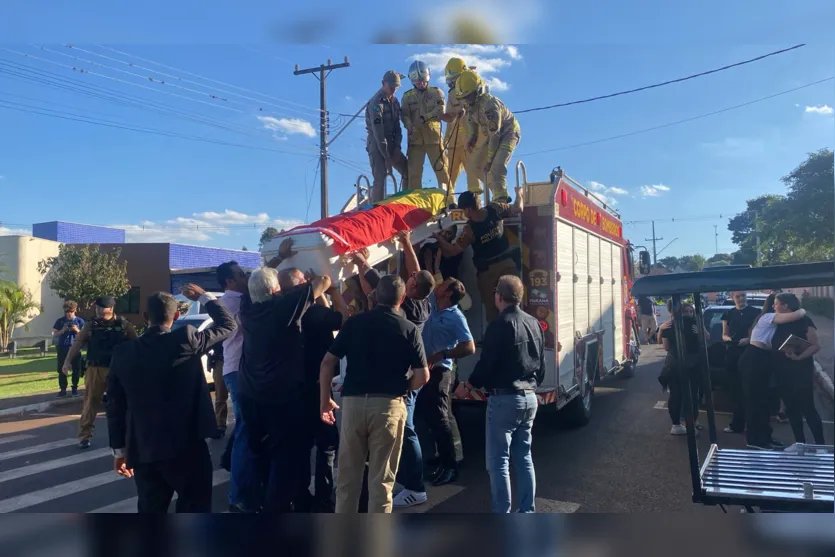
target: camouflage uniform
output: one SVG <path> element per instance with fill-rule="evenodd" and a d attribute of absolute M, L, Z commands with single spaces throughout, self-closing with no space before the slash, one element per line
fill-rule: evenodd
<path fill-rule="evenodd" d="M 367 133 L 367 150 L 372 171 L 372 189 L 371 196 L 372 202 L 378 202 L 384 200 L 386 188 L 386 177 L 391 171 L 390 165 L 400 173 L 404 189 L 408 188 L 407 161 L 401 150 L 402 136 L 402 130 L 400 125 L 401 111 L 400 104 L 395 95 L 389 100 L 382 88 L 369 100 L 365 113 Z"/>
<path fill-rule="evenodd" d="M 478 132 L 486 129 L 488 141 L 478 147 L 473 153 L 472 166 L 479 171 L 479 177 L 486 174 L 487 186 L 492 194 L 494 200 L 503 197 L 509 199 L 507 188 L 507 167 L 513 152 L 521 138 L 521 129 L 512 112 L 496 97 L 490 94 L 480 95 L 470 108 L 468 116 L 470 131 L 469 143 L 477 145 Z"/>

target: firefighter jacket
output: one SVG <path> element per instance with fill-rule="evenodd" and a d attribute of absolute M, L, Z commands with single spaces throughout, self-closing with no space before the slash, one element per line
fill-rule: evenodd
<path fill-rule="evenodd" d="M 403 96 L 403 102 L 402 120 L 407 131 L 411 130 L 408 140 L 410 145 L 433 145 L 440 144 L 442 139 L 441 128 L 441 118 L 445 111 L 445 96 L 441 89 L 429 85 L 423 92 L 415 88 L 406 92 Z"/>
<path fill-rule="evenodd" d="M 521 133 L 520 127 L 513 113 L 496 97 L 490 94 L 484 94 L 479 96 L 468 111 L 469 135 L 469 141 L 475 143 L 480 132 L 486 131 L 488 139 L 487 161 L 492 161 L 496 154 L 503 139 L 509 138 L 513 134 Z"/>

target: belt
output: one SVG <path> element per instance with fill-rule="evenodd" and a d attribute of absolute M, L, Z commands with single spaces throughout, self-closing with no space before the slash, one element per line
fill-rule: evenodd
<path fill-rule="evenodd" d="M 487 392 L 491 395 L 497 396 L 510 395 L 523 395 L 535 392 L 535 390 L 531 388 L 532 389 L 492 389 Z"/>

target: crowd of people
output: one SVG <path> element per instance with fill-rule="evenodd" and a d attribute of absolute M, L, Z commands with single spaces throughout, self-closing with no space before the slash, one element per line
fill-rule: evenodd
<path fill-rule="evenodd" d="M 531 453 L 531 431 L 537 408 L 535 390 L 545 377 L 544 333 L 537 319 L 521 309 L 524 297 L 518 249 L 507 241 L 502 220 L 522 213 L 523 201 L 518 187 L 516 203 L 482 203 L 469 191 L 458 198 L 468 218 L 460 235 L 444 229 L 417 251 L 407 230 L 399 235 L 403 272 L 385 275 L 368 263 L 362 251 L 350 255 L 357 267 L 363 311 L 351 311 L 345 293 L 327 277 L 287 266 L 294 254 L 292 238 L 284 240 L 277 256 L 249 275 L 234 260 L 217 266 L 216 275 L 224 294 L 218 298 L 193 283 L 182 288 L 183 296 L 202 305 L 213 322 L 206 329 L 174 325 L 184 309 L 172 294 L 157 291 L 146 300 L 146 331 L 139 337 L 134 326 L 114 312 L 115 300 L 107 295 L 96 300 L 96 317 L 85 322 L 75 316 L 76 305 L 69 301 L 53 332 L 59 347 L 61 393 L 66 393 L 70 371 L 75 394 L 81 348 L 87 346 L 86 388 L 79 437 L 82 450 L 91 446 L 96 413 L 105 405 L 115 471 L 136 481 L 139 513 L 167 512 L 175 492 L 177 512 L 211 512 L 213 466 L 206 439 L 225 437 L 229 397 L 234 407 L 234 425 L 222 461 L 230 473 L 228 509 L 236 513 L 335 512 L 385 512 L 428 502 L 426 483 L 438 486 L 457 481 L 463 448 L 451 405 L 453 391 L 462 396 L 475 387 L 488 394 L 486 462 L 495 512 L 511 512 L 509 462 L 517 471 L 520 512 L 535 512 L 535 475 Z M 457 276 L 462 250 L 472 245 L 481 299 L 488 318 L 480 358 L 467 382 L 457 380 L 455 361 L 476 354 L 476 343 L 460 305 L 470 308 L 472 299 Z M 424 458 L 415 420 L 426 423 L 438 456 Z M 339 408 L 330 389 L 344 359 L 346 364 Z M 216 395 L 213 403 L 200 358 L 210 355 Z"/>
<path fill-rule="evenodd" d="M 722 315 L 722 340 L 725 344 L 725 370 L 726 386 L 733 403 L 733 417 L 725 433 L 745 434 L 748 448 L 768 450 L 781 450 L 786 446 L 774 438 L 769 419 L 783 406 L 797 443 L 806 443 L 804 424 L 808 425 L 816 444 L 825 445 L 822 422 L 814 403 L 814 354 L 821 350 L 814 323 L 802 308 L 797 295 L 772 291 L 761 310 L 747 304 L 746 292 L 732 293 L 735 306 Z M 685 303 L 681 306 L 685 361 L 680 361 L 676 346 L 675 326 L 672 319 L 661 325 L 656 338 L 668 353 L 658 381 L 669 391 L 668 407 L 672 424 L 672 435 L 684 435 L 686 431 L 681 422 L 685 397 L 689 397 L 696 416 L 705 384 L 699 365 L 701 345 L 694 306 Z M 668 302 L 668 310 L 672 316 L 672 302 Z M 705 330 L 703 334 L 709 340 L 709 333 Z M 702 429 L 695 419 L 696 429 Z"/>

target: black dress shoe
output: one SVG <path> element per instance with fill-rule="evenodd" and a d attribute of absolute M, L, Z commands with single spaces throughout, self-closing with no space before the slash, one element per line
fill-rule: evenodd
<path fill-rule="evenodd" d="M 453 482 L 457 479 L 458 475 L 458 469 L 448 468 L 450 469 L 443 469 L 439 475 L 432 481 L 432 486 L 440 486 L 448 484 Z"/>
<path fill-rule="evenodd" d="M 430 471 L 424 475 L 431 481 L 435 479 L 441 475 L 444 471 L 444 467 L 442 466 L 438 466 Z"/>
<path fill-rule="evenodd" d="M 80 449 L 86 449 L 90 448 L 91 444 L 91 441 L 87 439 L 80 441 L 79 446 Z"/>
<path fill-rule="evenodd" d="M 217 440 L 222 439 L 225 435 L 225 430 L 219 428 L 215 430 L 211 436 L 212 439 Z"/>

